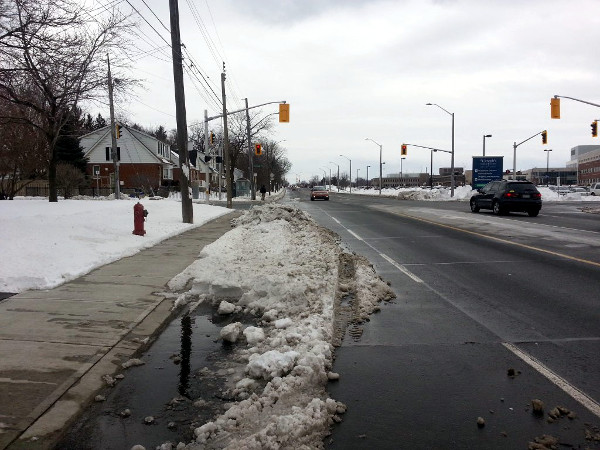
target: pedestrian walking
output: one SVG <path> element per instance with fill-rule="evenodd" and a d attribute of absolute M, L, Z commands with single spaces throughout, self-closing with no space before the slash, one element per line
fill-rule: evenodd
<path fill-rule="evenodd" d="M 263 184 L 260 189 L 261 196 L 261 200 L 263 201 L 265 200 L 266 188 L 264 184 Z"/>

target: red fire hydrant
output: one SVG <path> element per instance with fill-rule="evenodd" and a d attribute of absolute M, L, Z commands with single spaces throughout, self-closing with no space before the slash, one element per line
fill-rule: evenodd
<path fill-rule="evenodd" d="M 144 209 L 143 205 L 138 202 L 134 207 L 134 230 L 132 233 L 136 235 L 143 236 L 147 233 L 144 228 L 144 224 L 145 218 L 148 214 L 148 211 Z"/>

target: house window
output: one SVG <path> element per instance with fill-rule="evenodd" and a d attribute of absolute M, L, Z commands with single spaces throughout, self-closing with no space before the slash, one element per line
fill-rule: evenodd
<path fill-rule="evenodd" d="M 172 180 L 173 178 L 173 169 L 171 168 L 163 168 L 163 179 Z"/>
<path fill-rule="evenodd" d="M 105 147 L 105 155 L 106 161 L 112 161 L 111 154 L 111 147 Z M 120 147 L 117 147 L 117 160 L 119 161 L 121 160 L 120 155 Z"/>
<path fill-rule="evenodd" d="M 93 175 L 94 177 L 98 177 L 100 174 L 100 166 L 98 165 L 93 165 Z"/>

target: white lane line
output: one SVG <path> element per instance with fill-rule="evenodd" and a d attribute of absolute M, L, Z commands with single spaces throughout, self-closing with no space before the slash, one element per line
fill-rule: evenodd
<path fill-rule="evenodd" d="M 361 237 L 349 229 L 347 229 L 348 232 L 358 240 L 360 241 L 364 241 Z"/>
<path fill-rule="evenodd" d="M 509 343 L 502 343 L 502 345 L 533 368 L 566 393 L 577 401 L 595 415 L 600 418 L 600 404 L 583 392 L 555 373 L 539 361 L 533 357 L 521 350 L 513 344 Z"/>
<path fill-rule="evenodd" d="M 341 222 L 339 220 L 332 216 L 330 216 L 332 220 L 333 220 L 337 223 L 341 225 Z"/>
<path fill-rule="evenodd" d="M 423 280 L 422 280 L 403 266 L 398 263 L 388 256 L 382 253 L 379 253 L 381 257 L 387 261 L 403 273 L 409 277 L 413 280 L 418 283 L 423 283 Z"/>

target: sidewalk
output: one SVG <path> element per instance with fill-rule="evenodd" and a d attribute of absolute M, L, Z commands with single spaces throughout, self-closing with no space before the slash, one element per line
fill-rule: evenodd
<path fill-rule="evenodd" d="M 92 400 L 104 383 L 102 376 L 107 374 L 114 375 L 123 372 L 121 364 L 132 358 L 144 345 L 142 341 L 157 331 L 171 316 L 172 301 L 160 295 L 168 281 L 195 260 L 202 249 L 231 229 L 230 221 L 242 212 L 232 212 L 202 226 L 172 238 L 132 256 L 102 267 L 78 279 L 48 291 L 27 291 L 0 302 L 0 420 L 0 449 L 51 449 L 61 433 Z"/>

